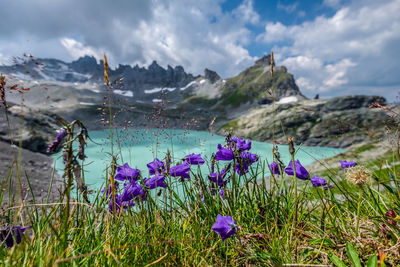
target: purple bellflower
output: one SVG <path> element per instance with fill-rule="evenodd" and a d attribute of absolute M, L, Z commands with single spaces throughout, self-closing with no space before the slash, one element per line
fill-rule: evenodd
<path fill-rule="evenodd" d="M 249 152 L 241 152 L 240 155 L 240 159 L 250 165 L 256 162 L 257 160 L 258 162 L 258 156 L 255 154 L 253 154 Z"/>
<path fill-rule="evenodd" d="M 229 161 L 233 159 L 234 158 L 234 154 L 232 150 L 222 147 L 222 145 L 220 144 L 218 144 L 218 151 L 216 152 L 215 159 L 218 161 Z"/>
<path fill-rule="evenodd" d="M 333 188 L 333 185 L 328 185 L 326 180 L 322 178 L 318 177 L 314 175 L 310 180 L 313 185 L 313 187 L 319 187 L 323 186 L 325 190 L 326 189 Z"/>
<path fill-rule="evenodd" d="M 222 187 L 229 181 L 224 181 L 224 179 L 227 173 L 227 170 L 223 169 L 221 172 L 217 173 L 211 173 L 209 176 L 209 180 L 215 183 L 220 187 Z"/>
<path fill-rule="evenodd" d="M 281 174 L 279 166 L 277 163 L 278 162 L 274 162 L 270 164 L 269 163 L 269 168 L 273 174 L 277 174 L 279 175 Z"/>
<path fill-rule="evenodd" d="M 313 186 L 313 187 L 317 187 L 324 186 L 328 183 L 327 182 L 325 179 L 318 177 L 314 175 L 310 180 Z"/>
<path fill-rule="evenodd" d="M 225 196 L 225 193 L 223 189 L 222 188 L 219 192 L 220 196 L 223 197 Z"/>
<path fill-rule="evenodd" d="M 120 212 L 120 208 L 121 209 L 123 204 L 122 203 L 120 196 L 116 195 L 115 198 L 115 210 L 117 214 Z M 110 213 L 114 213 L 113 203 L 113 198 L 110 198 L 109 205 L 109 211 Z"/>
<path fill-rule="evenodd" d="M 251 154 L 253 153 L 243 151 L 243 152 L 240 153 L 237 163 L 235 164 L 235 168 L 236 172 L 240 175 L 243 175 L 248 172 L 248 169 L 250 165 L 257 161 L 258 161 L 258 156 L 255 154 Z"/>
<path fill-rule="evenodd" d="M 241 139 L 235 136 L 231 138 L 231 141 L 235 143 L 236 145 L 236 150 L 244 151 L 246 150 L 250 150 L 251 148 L 251 141 L 249 140 L 248 139 L 247 144 L 245 139 Z"/>
<path fill-rule="evenodd" d="M 237 229 L 237 225 L 236 221 L 234 221 L 232 217 L 228 216 L 222 216 L 218 213 L 216 221 L 212 227 L 212 230 L 216 232 L 221 237 L 222 241 L 223 241 L 236 233 Z"/>
<path fill-rule="evenodd" d="M 190 169 L 190 166 L 186 163 L 182 163 L 184 164 L 181 164 L 174 166 L 170 168 L 170 172 L 171 176 L 178 177 L 180 177 L 190 179 L 189 173 Z"/>
<path fill-rule="evenodd" d="M 192 165 L 202 165 L 206 162 L 205 161 L 201 156 L 201 154 L 194 154 L 195 153 L 185 156 L 185 162 L 186 162 Z"/>
<path fill-rule="evenodd" d="M 126 163 L 122 166 L 118 166 L 117 169 L 117 175 L 116 173 L 115 178 L 116 180 L 125 181 L 123 180 L 135 181 L 139 179 L 141 174 L 140 175 L 140 170 L 131 168 L 128 164 L 129 163 Z"/>
<path fill-rule="evenodd" d="M 125 202 L 133 199 L 136 197 L 141 196 L 145 196 L 145 194 L 141 185 L 135 183 L 131 183 L 129 182 L 124 185 L 124 190 L 120 196 L 120 200 Z"/>
<path fill-rule="evenodd" d="M 47 151 L 49 153 L 53 153 L 55 152 L 62 141 L 67 135 L 67 130 L 65 128 L 61 128 L 59 132 L 53 142 L 48 146 Z"/>
<path fill-rule="evenodd" d="M 161 161 L 157 158 L 155 158 L 152 162 L 148 163 L 147 166 L 149 170 L 150 175 L 161 174 L 161 172 L 165 170 L 165 166 L 164 162 Z"/>
<path fill-rule="evenodd" d="M 341 167 L 344 171 L 346 168 L 350 168 L 353 167 L 357 165 L 357 163 L 352 161 L 345 161 L 339 160 L 339 161 L 341 165 Z"/>
<path fill-rule="evenodd" d="M 25 227 L 15 226 L 11 226 L 13 227 L 8 226 L 6 229 L 0 231 L 0 242 L 5 242 L 6 246 L 10 248 L 11 247 L 15 244 L 14 243 L 18 244 L 21 243 L 22 237 L 24 233 L 26 228 Z"/>
<path fill-rule="evenodd" d="M 106 188 L 103 188 L 101 192 L 102 194 L 106 193 L 106 199 L 108 199 L 112 194 L 112 189 L 111 184 L 107 187 L 107 191 Z M 115 191 L 117 192 L 119 187 L 119 183 L 116 181 L 115 180 L 114 185 Z"/>
<path fill-rule="evenodd" d="M 248 172 L 249 164 L 245 163 L 247 162 L 243 162 L 239 163 L 239 162 L 235 164 L 235 169 L 237 174 L 238 173 L 239 175 L 243 175 L 247 173 Z"/>
<path fill-rule="evenodd" d="M 143 179 L 144 184 L 150 189 L 155 189 L 153 188 L 161 187 L 166 188 L 167 186 L 165 183 L 165 177 L 161 175 L 155 175 L 154 177 L 148 178 Z"/>
<path fill-rule="evenodd" d="M 295 164 L 296 177 L 302 180 L 306 180 L 309 178 L 309 174 L 307 170 L 302 166 L 299 160 L 297 160 L 296 159 Z M 285 169 L 286 174 L 293 176 L 294 174 L 292 161 L 290 161 L 288 167 L 286 168 Z"/>

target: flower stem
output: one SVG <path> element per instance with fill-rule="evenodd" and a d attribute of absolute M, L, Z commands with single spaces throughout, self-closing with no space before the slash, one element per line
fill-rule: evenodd
<path fill-rule="evenodd" d="M 358 237 L 359 233 L 359 227 L 360 215 L 360 211 L 362 196 L 362 188 L 363 187 L 359 186 L 359 195 L 357 208 L 356 225 L 356 237 Z"/>

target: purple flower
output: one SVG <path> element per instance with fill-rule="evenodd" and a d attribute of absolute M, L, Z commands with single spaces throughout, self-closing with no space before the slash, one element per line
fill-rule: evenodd
<path fill-rule="evenodd" d="M 248 172 L 249 164 L 245 162 L 241 161 L 243 162 L 239 162 L 235 164 L 235 168 L 236 172 L 240 175 L 243 175 L 247 173 Z"/>
<path fill-rule="evenodd" d="M 250 165 L 257 161 L 258 161 L 258 156 L 249 152 L 244 151 L 240 153 L 238 158 L 237 159 L 238 162 L 235 164 L 235 168 L 236 172 L 240 175 L 243 175 L 248 172 L 248 169 Z"/>
<path fill-rule="evenodd" d="M 108 200 L 109 196 L 113 195 L 112 194 L 112 188 L 110 183 L 108 187 L 107 186 L 107 191 L 106 188 L 103 188 L 101 192 L 102 194 L 106 193 L 106 197 Z M 114 185 L 115 191 L 117 192 L 119 187 L 119 183 L 116 181 L 115 180 Z"/>
<path fill-rule="evenodd" d="M 126 180 L 133 181 L 131 180 L 135 181 L 139 179 L 141 174 L 140 175 L 140 171 L 138 169 L 134 169 L 129 166 L 128 163 L 126 163 L 122 166 L 117 167 L 117 174 L 115 175 L 115 179 L 122 181 Z"/>
<path fill-rule="evenodd" d="M 149 170 L 150 175 L 158 174 L 162 174 L 160 173 L 165 170 L 165 166 L 164 162 L 161 161 L 157 158 L 155 158 L 152 162 L 148 163 L 147 166 Z"/>
<path fill-rule="evenodd" d="M 55 152 L 62 141 L 67 135 L 67 130 L 65 128 L 61 128 L 59 132 L 53 142 L 48 146 L 47 151 L 48 153 L 52 153 Z"/>
<path fill-rule="evenodd" d="M 255 154 L 253 154 L 249 152 L 241 152 L 240 155 L 240 159 L 250 165 L 257 161 L 258 161 L 258 156 Z"/>
<path fill-rule="evenodd" d="M 223 189 L 222 188 L 219 192 L 220 196 L 223 197 L 225 196 L 225 193 Z"/>
<path fill-rule="evenodd" d="M 224 177 L 226 176 L 227 170 L 223 169 L 221 172 L 215 173 L 211 173 L 209 176 L 209 180 L 215 183 L 220 187 L 222 187 L 229 181 L 224 181 Z"/>
<path fill-rule="evenodd" d="M 350 168 L 353 167 L 357 165 L 357 163 L 352 161 L 345 161 L 339 160 L 339 161 L 341 165 L 341 167 L 344 171 L 346 168 Z"/>
<path fill-rule="evenodd" d="M 184 164 L 181 164 L 174 166 L 170 168 L 170 172 L 171 176 L 177 177 L 181 177 L 190 179 L 189 173 L 190 169 L 190 166 L 186 163 L 182 163 Z"/>
<path fill-rule="evenodd" d="M 236 233 L 237 229 L 237 225 L 236 221 L 234 221 L 232 217 L 228 216 L 222 216 L 218 213 L 216 221 L 212 227 L 212 230 L 219 234 L 222 240 L 223 241 Z"/>
<path fill-rule="evenodd" d="M 154 177 L 148 178 L 143 179 L 144 184 L 150 189 L 153 189 L 157 187 L 161 187 L 166 188 L 167 186 L 165 183 L 165 177 L 161 175 L 155 175 Z"/>
<path fill-rule="evenodd" d="M 123 201 L 122 204 L 124 210 L 126 210 L 126 208 L 133 207 L 135 206 L 135 203 L 133 199 L 129 201 Z"/>
<path fill-rule="evenodd" d="M 186 162 L 192 165 L 203 165 L 205 162 L 203 158 L 202 159 L 201 154 L 194 154 L 195 153 L 185 156 L 185 162 Z"/>
<path fill-rule="evenodd" d="M 281 174 L 279 166 L 276 162 L 272 162 L 274 163 L 269 164 L 269 168 L 273 174 L 277 174 L 279 175 Z"/>
<path fill-rule="evenodd" d="M 120 196 L 116 195 L 115 198 L 115 210 L 117 214 L 121 211 L 120 210 L 123 206 Z M 113 200 L 113 198 L 110 198 L 109 205 L 109 211 L 110 213 L 114 213 Z"/>
<path fill-rule="evenodd" d="M 295 164 L 296 177 L 303 180 L 307 180 L 309 178 L 309 174 L 305 168 L 301 165 L 299 160 L 297 160 L 296 159 Z M 294 174 L 292 161 L 290 161 L 288 167 L 286 168 L 285 169 L 286 174 L 291 175 L 293 176 Z"/>
<path fill-rule="evenodd" d="M 120 196 L 120 200 L 125 202 L 133 199 L 136 197 L 141 196 L 145 196 L 145 194 L 141 185 L 134 183 L 129 182 L 124 185 L 124 190 Z"/>
<path fill-rule="evenodd" d="M 6 246 L 10 248 L 11 247 L 14 245 L 14 241 L 17 244 L 21 243 L 22 236 L 24 233 L 26 228 L 24 227 L 16 226 L 12 226 L 11 229 L 9 225 L 6 229 L 0 231 L 0 241 L 3 242 L 5 241 Z"/>
<path fill-rule="evenodd" d="M 231 141 L 235 142 L 236 146 L 236 149 L 239 150 L 243 151 L 246 150 L 250 150 L 251 148 L 251 141 L 249 140 L 248 139 L 247 144 L 245 139 L 241 139 L 235 136 L 231 138 Z"/>
<path fill-rule="evenodd" d="M 313 187 L 327 186 L 326 185 L 327 183 L 325 179 L 318 177 L 314 175 L 311 179 L 311 181 L 313 185 Z"/>
<path fill-rule="evenodd" d="M 234 154 L 232 150 L 222 147 L 222 145 L 220 144 L 218 144 L 218 152 L 217 150 L 215 159 L 218 161 L 229 161 L 233 159 L 234 158 Z"/>

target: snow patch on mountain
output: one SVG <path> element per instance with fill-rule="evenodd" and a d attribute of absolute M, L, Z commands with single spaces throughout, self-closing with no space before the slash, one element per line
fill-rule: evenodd
<path fill-rule="evenodd" d="M 295 96 L 290 96 L 288 97 L 284 97 L 280 99 L 277 103 L 280 104 L 284 104 L 293 102 L 297 102 L 298 100 L 299 99 Z"/>
<path fill-rule="evenodd" d="M 183 91 L 187 89 L 191 86 L 197 83 L 196 81 L 193 81 L 189 83 L 184 87 L 180 88 L 181 91 Z"/>
<path fill-rule="evenodd" d="M 155 88 L 148 90 L 144 90 L 145 95 L 146 94 L 150 94 L 157 93 L 163 91 L 167 91 L 171 92 L 176 90 L 176 87 L 168 88 L 170 87 L 164 87 L 162 88 Z"/>
<path fill-rule="evenodd" d="M 115 90 L 113 90 L 113 93 L 127 97 L 133 97 L 133 92 L 131 91 Z"/>

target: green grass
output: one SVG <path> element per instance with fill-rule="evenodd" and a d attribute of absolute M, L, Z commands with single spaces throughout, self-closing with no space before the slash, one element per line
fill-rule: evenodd
<path fill-rule="evenodd" d="M 400 166 L 374 172 L 374 184 L 363 187 L 360 217 L 360 238 L 355 236 L 355 217 L 358 195 L 358 188 L 344 180 L 344 171 L 331 169 L 322 177 L 335 187 L 330 190 L 312 187 L 310 182 L 298 180 L 299 189 L 297 204 L 294 198 L 293 176 L 281 176 L 274 185 L 273 179 L 257 181 L 257 174 L 270 175 L 265 162 L 259 162 L 251 167 L 249 173 L 244 176 L 232 178 L 225 189 L 226 199 L 207 193 L 208 176 L 194 171 L 190 174 L 193 179 L 180 182 L 174 177 L 167 177 L 168 188 L 161 190 L 161 195 L 150 194 L 145 201 L 136 200 L 136 207 L 117 214 L 110 213 L 105 200 L 99 195 L 93 204 L 86 204 L 79 198 L 71 203 L 71 214 L 68 221 L 67 246 L 62 250 L 62 216 L 65 205 L 49 203 L 45 205 L 27 205 L 22 208 L 14 208 L 11 204 L 3 207 L 2 216 L 8 216 L 13 225 L 25 225 L 28 230 L 21 243 L 10 248 L 0 247 L 0 258 L 4 265 L 46 266 L 64 262 L 75 266 L 114 265 L 144 266 L 148 264 L 181 266 L 190 265 L 238 266 L 242 265 L 275 266 L 292 263 L 305 264 L 332 264 L 330 255 L 334 254 L 350 265 L 349 259 L 342 256 L 345 249 L 343 245 L 350 241 L 364 262 L 380 249 L 387 249 L 385 263 L 395 266 L 400 264 L 398 252 L 389 249 L 398 244 L 399 228 L 391 227 L 386 234 L 381 231 L 381 224 L 389 225 L 384 215 L 388 209 L 393 209 L 400 215 L 399 192 L 395 185 Z M 223 242 L 211 228 L 218 214 L 232 216 L 240 228 L 237 234 Z M 177 185 L 182 186 L 184 192 L 180 198 L 174 191 Z"/>

